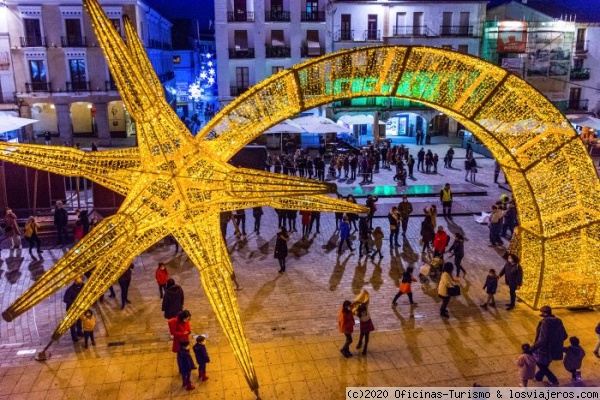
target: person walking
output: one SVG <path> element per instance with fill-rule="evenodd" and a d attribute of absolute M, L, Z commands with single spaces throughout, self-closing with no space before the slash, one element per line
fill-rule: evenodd
<path fill-rule="evenodd" d="M 183 310 L 184 304 L 184 291 L 180 286 L 176 284 L 174 279 L 170 278 L 167 281 L 162 303 L 162 310 L 166 319 L 171 319 L 177 316 Z"/>
<path fill-rule="evenodd" d="M 361 216 L 359 219 L 359 258 L 363 257 L 363 253 L 367 258 L 370 252 L 369 245 L 369 240 L 371 240 L 372 234 L 371 236 L 372 231 L 369 227 L 367 217 Z"/>
<path fill-rule="evenodd" d="M 516 300 L 516 291 L 521 287 L 523 280 L 523 270 L 519 263 L 519 258 L 515 254 L 509 253 L 507 257 L 507 261 L 499 274 L 499 278 L 505 275 L 505 284 L 509 287 L 510 295 L 510 304 L 506 307 L 507 311 L 513 310 L 515 308 Z"/>
<path fill-rule="evenodd" d="M 285 227 L 280 227 L 277 236 L 275 246 L 274 256 L 278 261 L 280 266 L 279 273 L 284 273 L 286 269 L 286 259 L 288 255 L 288 247 L 287 243 L 290 239 L 286 230 Z"/>
<path fill-rule="evenodd" d="M 341 255 L 342 249 L 343 244 L 346 243 L 352 254 L 354 253 L 354 249 L 350 240 L 350 227 L 347 216 L 344 216 L 339 228 L 340 232 L 340 241 L 338 246 L 338 250 L 337 252 L 338 256 Z"/>
<path fill-rule="evenodd" d="M 241 233 L 241 237 L 243 240 L 246 236 L 246 218 L 245 209 L 239 209 L 235 211 L 235 221 Z"/>
<path fill-rule="evenodd" d="M 417 154 L 417 161 L 418 159 L 417 166 L 417 170 L 423 172 L 425 172 L 424 168 L 424 164 L 426 152 L 425 152 L 424 148 L 421 147 L 421 148 Z"/>
<path fill-rule="evenodd" d="M 368 225 L 370 229 L 373 229 L 373 221 L 374 213 L 376 212 L 377 208 L 376 202 L 378 201 L 378 196 L 368 195 L 367 198 L 366 203 L 366 207 L 369 208 L 369 211 L 367 219 L 368 221 Z"/>
<path fill-rule="evenodd" d="M 462 266 L 462 260 L 464 257 L 464 236 L 460 233 L 456 232 L 454 235 L 454 242 L 448 250 L 450 257 L 454 256 L 454 262 L 456 269 L 456 276 L 459 277 L 460 271 L 463 270 L 463 276 L 465 276 L 467 271 Z"/>
<path fill-rule="evenodd" d="M 68 215 L 67 211 L 63 207 L 62 201 L 57 201 L 56 206 L 54 212 L 54 225 L 56 229 L 57 233 L 58 241 L 59 245 L 69 244 L 69 239 L 67 230 L 68 220 Z"/>
<path fill-rule="evenodd" d="M 476 176 L 478 172 L 478 166 L 476 161 L 474 157 L 470 157 L 469 162 L 469 169 L 471 176 L 471 182 L 476 182 Z"/>
<path fill-rule="evenodd" d="M 449 183 L 446 183 L 444 187 L 440 192 L 440 200 L 442 203 L 443 217 L 452 220 L 452 216 L 451 214 L 453 199 L 451 188 Z"/>
<path fill-rule="evenodd" d="M 485 302 L 480 306 L 485 309 L 486 309 L 490 306 L 495 308 L 496 306 L 494 296 L 497 290 L 499 277 L 496 274 L 495 269 L 490 269 L 485 281 L 483 288 L 483 290 L 486 290 L 487 298 Z"/>
<path fill-rule="evenodd" d="M 340 332 L 344 334 L 346 340 L 343 346 L 340 351 L 344 357 L 349 358 L 353 356 L 349 349 L 352 342 L 352 336 L 354 325 L 354 319 L 351 308 L 352 303 L 348 300 L 345 300 L 338 314 L 338 328 Z"/>
<path fill-rule="evenodd" d="M 84 286 L 82 277 L 77 277 L 69 288 L 64 292 L 63 300 L 66 305 L 66 310 L 68 311 L 75 301 L 78 295 Z M 81 319 L 77 319 L 77 321 L 70 327 L 70 331 L 71 337 L 73 342 L 78 342 L 78 337 L 84 336 L 82 327 L 82 323 Z"/>
<path fill-rule="evenodd" d="M 581 381 L 581 373 L 582 361 L 585 356 L 585 352 L 581 346 L 579 338 L 573 336 L 569 338 L 570 346 L 564 348 L 565 358 L 564 356 L 563 364 L 566 370 L 571 373 L 572 382 L 577 382 Z"/>
<path fill-rule="evenodd" d="M 198 377 L 201 381 L 205 381 L 210 378 L 206 375 L 206 364 L 211 362 L 205 345 L 205 336 L 199 335 L 196 339 L 196 344 L 192 347 L 198 364 Z"/>
<path fill-rule="evenodd" d="M 372 236 L 374 241 L 374 245 L 376 250 L 372 253 L 371 260 L 374 260 L 375 255 L 378 254 L 380 259 L 384 257 L 381 251 L 384 234 L 381 228 L 382 227 L 377 226 L 373 232 Z"/>
<path fill-rule="evenodd" d="M 36 220 L 34 216 L 30 216 L 25 224 L 24 235 L 25 238 L 29 244 L 29 253 L 33 258 L 33 248 L 35 243 L 37 248 L 37 252 L 40 257 L 43 252 L 41 249 L 41 241 L 38 235 L 39 225 Z"/>
<path fill-rule="evenodd" d="M 254 232 L 256 232 L 258 236 L 260 234 L 261 220 L 262 216 L 264 213 L 262 207 L 258 206 L 253 208 L 254 228 Z"/>
<path fill-rule="evenodd" d="M 392 306 L 395 307 L 397 306 L 397 300 L 404 294 L 408 295 L 409 303 L 413 306 L 417 305 L 417 303 L 413 301 L 412 288 L 411 289 L 412 283 L 418 281 L 412 275 L 413 271 L 414 271 L 413 267 L 408 267 L 405 272 L 404 272 L 398 289 L 399 289 L 392 302 Z"/>
<path fill-rule="evenodd" d="M 398 205 L 397 209 L 401 222 L 402 232 L 402 236 L 405 237 L 407 230 L 409 218 L 413 211 L 413 206 L 408 200 L 408 196 L 403 194 L 402 201 Z"/>
<path fill-rule="evenodd" d="M 185 341 L 181 341 L 177 354 L 177 363 L 179 372 L 182 377 L 182 387 L 189 391 L 195 389 L 191 382 L 191 373 L 196 367 L 191 356 L 190 351 L 190 344 L 188 340 L 183 340 Z"/>
<path fill-rule="evenodd" d="M 126 304 L 130 304 L 132 302 L 128 298 L 128 292 L 130 285 L 132 276 L 132 272 L 135 264 L 131 263 L 127 270 L 119 277 L 118 281 L 121 291 L 121 309 L 124 309 Z"/>
<path fill-rule="evenodd" d="M 88 348 L 88 340 L 91 340 L 92 347 L 96 345 L 94 337 L 94 329 L 96 324 L 96 320 L 92 310 L 88 309 L 84 314 L 81 319 L 84 339 L 84 348 Z"/>
<path fill-rule="evenodd" d="M 424 254 L 426 250 L 430 250 L 430 243 L 433 241 L 435 233 L 434 232 L 430 214 L 426 214 L 421 224 L 421 228 L 420 232 L 422 244 L 422 254 Z"/>
<path fill-rule="evenodd" d="M 501 229 L 502 231 L 504 212 L 498 206 L 494 205 L 492 207 L 492 212 L 490 218 L 489 233 L 489 237 L 491 246 L 503 246 L 503 242 L 501 238 Z"/>
<path fill-rule="evenodd" d="M 450 147 L 446 154 L 447 160 L 447 168 L 452 169 L 452 163 L 454 155 L 454 151 L 452 147 Z"/>
<path fill-rule="evenodd" d="M 394 247 L 399 247 L 400 245 L 398 241 L 400 221 L 400 216 L 398 212 L 398 209 L 395 205 L 388 214 L 388 220 L 390 228 L 390 236 L 389 240 L 390 244 L 390 251 L 394 249 Z"/>
<path fill-rule="evenodd" d="M 17 217 L 14 213 L 10 208 L 6 208 L 4 221 L 5 225 L 5 235 L 9 240 L 9 245 L 11 250 L 16 249 L 22 249 L 20 235 L 21 233 L 17 221 Z"/>
<path fill-rule="evenodd" d="M 535 375 L 535 369 L 536 365 L 535 360 L 531 353 L 531 348 L 529 344 L 526 343 L 522 345 L 522 354 L 515 359 L 515 363 L 519 370 L 519 387 L 528 387 L 528 381 L 534 379 Z"/>
<path fill-rule="evenodd" d="M 296 222 L 298 211 L 296 210 L 286 210 L 286 218 L 288 222 L 288 232 L 293 233 L 293 232 L 297 232 L 296 227 Z"/>
<path fill-rule="evenodd" d="M 440 315 L 443 317 L 448 318 L 449 314 L 447 310 L 451 297 L 448 289 L 454 287 L 458 281 L 459 282 L 458 278 L 452 278 L 451 274 L 454 268 L 453 264 L 449 262 L 446 262 L 443 267 L 443 272 L 442 272 L 438 287 L 438 296 L 442 299 L 442 303 L 440 309 Z"/>
<path fill-rule="evenodd" d="M 541 321 L 538 324 L 534 343 L 531 348 L 531 350 L 536 360 L 538 371 L 535 375 L 535 380 L 541 382 L 546 375 L 551 385 L 557 386 L 559 382 L 557 378 L 549 368 L 550 365 L 553 360 L 563 360 L 564 341 L 569 337 L 561 320 L 552 314 L 552 308 L 546 305 L 540 308 Z"/>
<path fill-rule="evenodd" d="M 50 132 L 49 131 L 45 131 L 44 133 L 44 137 L 45 145 L 51 145 L 51 139 L 52 137 Z"/>
<path fill-rule="evenodd" d="M 316 234 L 320 234 L 320 217 L 321 213 L 318 211 L 312 211 L 311 213 L 310 220 L 309 235 L 313 230 L 313 226 L 317 227 L 316 228 Z"/>
<path fill-rule="evenodd" d="M 412 155 L 409 155 L 408 162 L 407 160 L 408 174 L 409 178 L 414 179 L 414 169 L 415 161 Z"/>
<path fill-rule="evenodd" d="M 155 278 L 159 288 L 159 295 L 161 299 L 163 299 L 169 277 L 169 273 L 164 262 L 160 262 L 157 269 L 155 273 Z"/>
<path fill-rule="evenodd" d="M 310 229 L 310 223 L 311 211 L 307 210 L 301 210 L 300 213 L 301 217 L 302 233 L 302 240 L 306 240 L 305 241 L 309 239 Z"/>
<path fill-rule="evenodd" d="M 439 226 L 434 236 L 433 243 L 434 253 L 434 257 L 443 257 L 450 240 L 449 236 L 444 230 L 442 226 Z"/>

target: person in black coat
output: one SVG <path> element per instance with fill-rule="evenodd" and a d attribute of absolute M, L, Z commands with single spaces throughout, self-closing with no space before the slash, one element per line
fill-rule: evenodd
<path fill-rule="evenodd" d="M 179 350 L 177 353 L 177 363 L 179 371 L 182 377 L 183 386 L 187 390 L 191 390 L 195 389 L 190 380 L 192 370 L 196 369 L 196 367 L 191 356 L 190 351 L 190 346 L 189 341 L 181 341 Z"/>
<path fill-rule="evenodd" d="M 421 229 L 420 233 L 423 241 L 422 253 L 425 253 L 425 250 L 430 248 L 430 244 L 433 240 L 435 235 L 431 219 L 431 215 L 427 214 L 421 224 Z"/>
<path fill-rule="evenodd" d="M 162 305 L 162 310 L 166 319 L 170 319 L 175 317 L 183 310 L 184 304 L 184 291 L 180 286 L 175 283 L 174 279 L 170 278 L 167 282 L 166 287 L 163 298 Z"/>
<path fill-rule="evenodd" d="M 203 335 L 199 335 L 196 339 L 196 344 L 192 347 L 195 354 L 196 360 L 198 364 L 199 374 L 199 378 L 203 381 L 210 379 L 206 374 L 206 364 L 210 362 L 210 360 L 205 344 L 205 338 Z"/>
<path fill-rule="evenodd" d="M 545 375 L 552 385 L 558 385 L 558 379 L 549 369 L 552 360 L 561 360 L 563 356 L 564 342 L 568 337 L 568 335 L 561 320 L 553 315 L 551 307 L 546 305 L 540 309 L 542 319 L 538 324 L 536 331 L 535 343 L 530 347 L 539 369 L 535 376 L 536 381 L 541 382 Z"/>
<path fill-rule="evenodd" d="M 516 301 L 516 290 L 518 290 L 522 284 L 523 280 L 523 269 L 519 264 L 519 260 L 517 256 L 513 254 L 508 254 L 507 258 L 507 262 L 504 266 L 499 275 L 499 277 L 505 276 L 505 283 L 509 286 L 510 294 L 510 304 L 505 308 L 509 311 L 514 309 Z"/>
<path fill-rule="evenodd" d="M 81 277 L 77 277 L 74 281 L 72 285 L 67 288 L 63 297 L 63 300 L 66 305 L 66 310 L 68 311 L 76 299 L 78 295 L 83 287 L 83 281 Z M 71 337 L 73 342 L 78 342 L 78 338 L 79 336 L 83 337 L 82 321 L 79 319 L 70 327 L 70 331 Z"/>
<path fill-rule="evenodd" d="M 449 257 L 454 256 L 454 262 L 456 270 L 457 275 L 455 276 L 459 277 L 460 271 L 463 270 L 463 276 L 466 275 L 466 270 L 463 268 L 461 263 L 464 256 L 464 238 L 462 234 L 458 232 L 454 234 L 454 241 L 448 251 L 451 253 Z"/>
<path fill-rule="evenodd" d="M 54 225 L 57 231 L 58 240 L 59 244 L 68 244 L 69 240 L 67 231 L 68 219 L 68 215 L 67 211 L 63 207 L 62 201 L 56 201 L 56 207 L 54 213 Z"/>
<path fill-rule="evenodd" d="M 285 228 L 286 227 L 280 227 L 277 236 L 275 247 L 274 258 L 278 259 L 280 267 L 279 273 L 284 273 L 286 269 L 286 260 L 288 253 L 288 247 L 287 242 L 289 241 L 289 237 Z"/>
<path fill-rule="evenodd" d="M 131 282 L 132 272 L 134 268 L 133 262 L 126 271 L 119 277 L 118 281 L 121 291 L 121 309 L 124 309 L 125 305 L 132 302 L 128 298 L 128 293 L 129 287 Z"/>

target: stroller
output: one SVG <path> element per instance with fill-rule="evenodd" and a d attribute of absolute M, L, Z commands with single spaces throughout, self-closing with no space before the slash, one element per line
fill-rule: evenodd
<path fill-rule="evenodd" d="M 419 274 L 419 279 L 421 283 L 429 283 L 429 278 L 436 279 L 440 276 L 441 270 L 443 263 L 443 259 L 440 257 L 434 257 L 429 263 L 425 263 L 421 266 Z"/>

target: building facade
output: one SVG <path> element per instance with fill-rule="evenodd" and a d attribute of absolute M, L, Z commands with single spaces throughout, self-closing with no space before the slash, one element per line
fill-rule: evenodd
<path fill-rule="evenodd" d="M 134 126 L 122 102 L 90 23 L 81 2 L 73 0 L 56 1 L 22 0 L 6 0 L 0 25 L 6 31 L 0 40 L 0 59 L 8 40 L 12 82 L 1 71 L 3 100 L 16 102 L 20 116 L 39 120 L 28 128 L 28 141 L 34 141 L 48 131 L 61 143 L 74 143 L 77 137 L 97 138 L 98 145 L 110 145 L 111 138 L 128 136 L 134 133 Z M 124 36 L 123 16 L 127 15 L 133 23 L 147 51 L 150 60 L 163 85 L 174 81 L 173 65 L 171 47 L 171 23 L 145 4 L 131 0 L 118 0 L 102 6 L 115 28 Z"/>
<path fill-rule="evenodd" d="M 485 19 L 486 2 L 469 0 L 457 1 L 398 1 L 376 0 L 367 1 L 287 0 L 241 0 L 223 1 L 215 0 L 215 21 L 217 56 L 219 60 L 218 77 L 220 103 L 227 103 L 250 87 L 277 72 L 307 59 L 343 49 L 383 45 L 420 45 L 444 48 L 479 56 L 482 25 Z M 409 101 L 386 98 L 369 98 L 335 102 L 321 112 L 335 119 L 346 114 L 373 114 L 377 111 L 387 120 L 402 116 L 390 132 L 400 135 L 412 135 L 418 130 L 456 131 L 458 127 L 454 120 L 436 121 L 439 112 Z M 370 135 L 370 128 L 361 131 L 355 133 Z"/>

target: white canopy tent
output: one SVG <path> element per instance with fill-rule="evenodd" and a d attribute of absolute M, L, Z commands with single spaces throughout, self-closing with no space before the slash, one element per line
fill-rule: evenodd
<path fill-rule="evenodd" d="M 37 122 L 37 120 L 13 116 L 8 114 L 0 113 L 0 133 L 3 133 L 15 130 L 27 125 Z"/>

